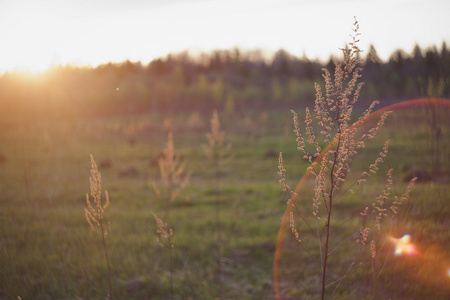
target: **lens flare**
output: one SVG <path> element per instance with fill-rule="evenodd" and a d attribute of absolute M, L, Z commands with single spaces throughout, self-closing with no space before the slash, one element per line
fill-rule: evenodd
<path fill-rule="evenodd" d="M 411 242 L 411 236 L 408 234 L 404 234 L 401 238 L 397 239 L 389 236 L 389 240 L 393 242 L 395 246 L 394 254 L 398 256 L 405 255 L 410 256 L 419 254 L 419 253 L 416 248 L 416 246 L 412 243 Z"/>

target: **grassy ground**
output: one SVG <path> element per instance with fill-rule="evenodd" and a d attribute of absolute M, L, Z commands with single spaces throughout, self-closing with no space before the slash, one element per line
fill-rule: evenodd
<path fill-rule="evenodd" d="M 205 135 L 209 130 L 209 116 L 194 114 L 132 116 L 128 117 L 39 124 L 27 127 L 0 129 L 0 246 L 0 299 L 92 299 L 105 299 L 107 292 L 107 266 L 104 258 L 100 235 L 91 231 L 84 216 L 85 198 L 89 190 L 90 163 L 88 154 L 93 154 L 102 175 L 102 188 L 108 191 L 111 204 L 104 213 L 111 226 L 107 238 L 112 270 L 113 295 L 115 299 L 168 299 L 170 275 L 173 279 L 174 299 L 275 299 L 272 273 L 277 237 L 287 200 L 278 182 L 277 169 L 278 152 L 283 151 L 289 184 L 296 186 L 307 166 L 297 151 L 289 111 L 277 112 L 248 112 L 219 118 L 235 157 L 224 166 L 220 174 L 219 193 L 215 193 L 215 182 L 201 148 L 207 141 Z M 423 255 L 415 261 L 413 257 L 396 257 L 385 269 L 385 275 L 378 279 L 375 293 L 368 272 L 357 272 L 334 296 L 341 299 L 379 298 L 406 299 L 444 299 L 448 294 L 450 258 L 446 250 L 450 248 L 448 222 L 450 216 L 448 178 L 441 176 L 429 182 L 417 184 L 403 212 L 401 226 L 396 227 L 397 234 L 409 233 Z M 420 110 L 407 110 L 396 114 L 365 151 L 372 157 L 379 152 L 386 138 L 393 139 L 387 165 L 395 169 L 394 179 L 400 195 L 406 184 L 402 179 L 413 167 L 431 171 L 430 164 L 428 127 Z M 186 170 L 193 171 L 190 183 L 171 206 L 169 225 L 174 230 L 173 273 L 169 272 L 169 252 L 157 244 L 156 224 L 152 212 L 162 217 L 168 206 L 154 195 L 152 184 L 160 180 L 157 160 L 166 144 L 168 131 L 173 131 L 176 154 L 186 161 Z M 314 297 L 314 292 L 306 293 L 296 281 L 299 277 L 314 286 L 320 270 L 315 262 L 304 261 L 296 244 L 290 244 L 291 236 L 287 235 L 283 249 L 281 286 L 286 300 L 300 295 Z M 378 175 L 352 197 L 342 200 L 336 210 L 336 220 L 344 220 L 383 188 L 383 175 Z M 450 171 L 448 122 L 444 128 L 441 150 L 443 170 Z M 346 224 L 335 236 L 336 240 L 343 239 L 360 225 L 357 221 Z M 311 183 L 304 187 L 304 207 L 310 208 L 308 195 L 312 188 Z M 354 165 L 355 170 L 361 170 L 371 158 L 361 157 Z M 346 261 L 349 251 L 336 254 L 336 264 Z M 220 215 L 218 231 L 216 211 Z"/>

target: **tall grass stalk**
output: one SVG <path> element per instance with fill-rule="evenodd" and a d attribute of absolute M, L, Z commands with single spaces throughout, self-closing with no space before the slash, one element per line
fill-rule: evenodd
<path fill-rule="evenodd" d="M 109 289 L 108 294 L 108 298 L 112 299 L 111 271 L 106 242 L 107 231 L 105 227 L 107 224 L 110 228 L 110 223 L 105 224 L 104 211 L 110 205 L 108 193 L 109 192 L 105 191 L 105 199 L 104 204 L 102 200 L 101 181 L 101 175 L 97 168 L 97 166 L 91 153 L 90 157 L 91 161 L 90 191 L 95 207 L 91 204 L 88 193 L 86 196 L 86 200 L 87 208 L 85 208 L 85 213 L 87 221 L 93 231 L 95 232 L 97 231 L 96 227 L 98 227 L 102 237 L 102 242 L 104 250 L 105 258 L 107 263 L 108 273 L 108 283 Z"/>
<path fill-rule="evenodd" d="M 217 111 L 213 110 L 213 115 L 210 121 L 211 125 L 211 131 L 205 135 L 209 143 L 203 147 L 204 152 L 209 162 L 209 169 L 213 171 L 214 184 L 215 206 L 216 233 L 217 259 L 217 272 L 220 279 L 219 282 L 221 286 L 221 275 L 222 273 L 221 260 L 223 253 L 222 228 L 220 214 L 220 203 L 219 199 L 220 189 L 220 178 L 222 171 L 222 166 L 234 156 L 230 154 L 231 148 L 231 144 L 225 144 L 225 131 L 221 130 L 220 126 L 220 122 Z"/>
<path fill-rule="evenodd" d="M 356 19 L 353 28 L 352 40 L 347 48 L 341 49 L 344 56 L 343 61 L 335 66 L 334 77 L 328 69 L 323 69 L 323 76 L 325 83 L 325 95 L 320 84 L 315 83 L 316 97 L 314 111 L 315 117 L 307 107 L 305 121 L 305 138 L 301 133 L 298 116 L 293 110 L 294 131 L 296 135 L 297 147 L 303 154 L 303 158 L 309 161 L 308 171 L 315 176 L 314 195 L 312 201 L 312 211 L 315 221 L 315 225 L 310 225 L 306 219 L 301 215 L 303 221 L 317 238 L 320 257 L 321 281 L 319 289 L 321 296 L 321 300 L 325 298 L 327 288 L 334 286 L 333 294 L 344 279 L 350 275 L 357 262 L 352 261 L 344 273 L 336 280 L 336 273 L 332 278 L 328 278 L 330 259 L 333 253 L 347 241 L 352 240 L 355 235 L 350 236 L 342 241 L 334 241 L 331 237 L 334 230 L 345 223 L 337 224 L 338 220 L 334 221 L 333 216 L 333 208 L 337 201 L 348 193 L 353 193 L 353 188 L 364 183 L 371 174 L 377 173 L 379 164 L 383 163 L 388 150 L 389 141 L 386 142 L 378 158 L 369 167 L 367 172 L 363 172 L 357 181 L 347 182 L 347 176 L 351 171 L 351 164 L 354 157 L 364 147 L 367 140 L 373 139 L 382 126 L 390 112 L 385 112 L 375 126 L 362 134 L 357 134 L 358 126 L 362 124 L 370 114 L 378 101 L 373 102 L 363 114 L 357 122 L 352 123 L 352 114 L 354 105 L 358 100 L 363 83 L 358 83 L 362 69 L 357 66 L 360 62 L 359 55 L 361 51 L 358 46 L 359 38 L 359 25 Z M 372 204 L 372 209 L 367 208 L 362 212 L 374 216 L 373 222 L 380 236 L 381 224 L 387 215 L 387 203 L 391 183 L 391 169 L 388 173 L 389 183 L 384 191 Z M 291 196 L 288 205 L 295 207 L 299 195 L 288 186 L 286 179 L 282 153 L 279 155 L 279 176 L 284 191 L 288 191 Z M 296 227 L 294 213 L 290 213 L 290 226 L 296 240 L 309 255 L 313 257 L 307 249 L 299 232 Z M 371 254 L 373 263 L 376 256 L 377 238 L 371 241 Z M 364 246 L 368 238 L 369 228 L 365 227 L 363 231 Z M 397 197 L 391 207 L 392 211 L 396 213 L 396 209 L 400 202 Z M 319 127 L 319 138 L 315 133 L 315 127 Z M 321 147 L 322 144 L 328 145 L 324 151 Z M 318 125 L 313 125 L 315 119 Z M 407 196 L 400 199 L 405 200 Z M 412 186 L 413 181 L 408 188 Z"/>
<path fill-rule="evenodd" d="M 163 194 L 157 184 L 153 183 L 154 190 L 157 197 L 162 198 L 166 203 L 165 219 L 169 221 L 171 203 L 175 201 L 179 194 L 186 186 L 189 183 L 191 172 L 185 172 L 185 161 L 180 161 L 180 156 L 176 155 L 173 140 L 173 134 L 169 131 L 167 145 L 162 152 L 158 162 L 162 182 L 166 192 Z"/>
<path fill-rule="evenodd" d="M 167 223 L 162 220 L 154 213 L 153 214 L 158 228 L 157 231 L 158 236 L 157 240 L 160 246 L 169 251 L 169 283 L 170 295 L 170 299 L 173 299 L 173 250 L 174 246 L 172 242 L 173 229 L 168 226 Z M 162 241 L 162 239 L 168 240 L 166 242 Z"/>

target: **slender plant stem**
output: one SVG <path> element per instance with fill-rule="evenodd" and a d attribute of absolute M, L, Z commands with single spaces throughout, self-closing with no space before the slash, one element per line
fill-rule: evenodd
<path fill-rule="evenodd" d="M 170 212 L 172 204 L 173 192 L 173 185 L 172 174 L 169 174 L 169 178 L 167 190 L 166 210 L 165 213 L 164 217 L 166 222 L 170 224 Z"/>
<path fill-rule="evenodd" d="M 376 273 L 375 258 L 372 258 L 373 279 L 373 295 L 374 299 L 378 298 L 376 296 L 376 284 L 377 278 Z"/>
<path fill-rule="evenodd" d="M 219 194 L 220 186 L 219 188 L 220 182 L 219 178 L 220 172 L 220 158 L 217 152 L 214 155 L 214 162 L 215 172 L 214 176 L 215 184 L 215 195 L 216 199 L 215 208 L 216 221 L 217 249 L 217 268 L 219 288 L 218 288 L 220 296 L 222 293 L 222 263 L 221 259 L 222 255 L 222 229 L 220 217 L 220 208 L 219 210 L 220 200 Z"/>
<path fill-rule="evenodd" d="M 323 300 L 325 295 L 325 288 L 326 278 L 327 264 L 329 243 L 330 231 L 330 227 L 331 215 L 333 203 L 333 193 L 335 186 L 334 169 L 336 165 L 340 148 L 341 134 L 339 134 L 338 142 L 337 147 L 334 153 L 334 159 L 332 167 L 330 171 L 330 190 L 328 207 L 328 211 L 326 223 L 326 232 L 324 256 L 322 270 L 322 295 L 321 299 Z"/>
<path fill-rule="evenodd" d="M 322 295 L 321 299 L 323 300 L 324 299 L 325 291 L 325 283 L 326 279 L 327 263 L 328 254 L 329 236 L 330 236 L 329 231 L 329 225 L 331 214 L 331 201 L 330 204 L 330 209 L 328 213 L 327 221 L 326 226 L 327 228 L 325 246 L 325 253 L 323 261 L 322 272 Z"/>
<path fill-rule="evenodd" d="M 112 292 L 111 275 L 110 264 L 108 255 L 106 243 L 104 230 L 102 220 L 100 220 L 100 224 L 102 236 L 103 245 L 104 249 L 105 257 L 107 262 L 108 272 L 108 279 L 109 289 L 108 298 L 111 300 L 112 300 Z"/>
<path fill-rule="evenodd" d="M 321 261 L 321 263 L 322 269 L 324 264 L 323 260 L 322 247 L 322 242 L 321 237 L 319 231 L 318 221 L 316 217 L 316 224 L 317 234 L 319 245 L 320 255 Z"/>
<path fill-rule="evenodd" d="M 173 252 L 172 247 L 171 238 L 170 235 L 168 239 L 169 245 L 169 265 L 170 274 L 169 278 L 170 284 L 170 299 L 172 300 L 173 298 L 173 255 L 172 251 Z"/>

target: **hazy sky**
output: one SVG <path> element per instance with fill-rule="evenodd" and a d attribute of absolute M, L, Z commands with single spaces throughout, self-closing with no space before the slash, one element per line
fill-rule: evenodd
<path fill-rule="evenodd" d="M 41 70 L 53 63 L 71 63 L 96 65 L 110 61 L 116 62 L 126 60 L 148 62 L 157 57 L 187 49 L 198 51 L 239 47 L 243 49 L 257 49 L 275 51 L 282 48 L 295 55 L 327 59 L 330 54 L 340 55 L 339 48 L 349 41 L 354 15 L 359 20 L 361 34 L 361 49 L 367 49 L 372 42 L 380 55 L 384 60 L 396 49 L 401 48 L 410 53 L 417 42 L 423 49 L 435 44 L 440 50 L 443 40 L 450 44 L 450 1 L 446 0 L 284 0 L 141 0 L 0 0 L 0 70 L 20 69 Z"/>

